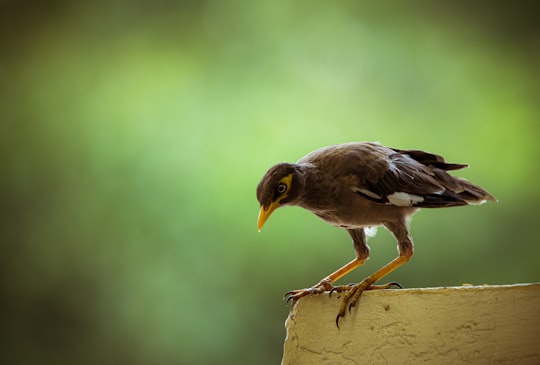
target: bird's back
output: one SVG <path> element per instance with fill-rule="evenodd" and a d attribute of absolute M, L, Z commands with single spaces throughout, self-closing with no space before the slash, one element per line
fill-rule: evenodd
<path fill-rule="evenodd" d="M 464 164 L 447 163 L 442 156 L 418 150 L 403 150 L 386 147 L 377 143 L 367 142 L 354 142 L 329 146 L 316 150 L 299 160 L 297 164 L 312 166 L 323 173 L 327 180 L 326 184 L 332 184 L 332 181 L 344 181 L 348 184 L 348 188 L 363 197 L 373 202 L 380 204 L 404 207 L 425 207 L 429 208 L 454 206 L 483 203 L 487 200 L 497 200 L 480 187 L 464 179 L 450 175 L 447 171 L 457 170 L 468 166 Z"/>

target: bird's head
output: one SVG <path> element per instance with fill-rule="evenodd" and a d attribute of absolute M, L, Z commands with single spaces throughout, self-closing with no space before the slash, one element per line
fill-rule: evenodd
<path fill-rule="evenodd" d="M 287 163 L 280 163 L 270 168 L 261 180 L 257 187 L 257 198 L 260 204 L 260 209 L 258 219 L 258 230 L 260 231 L 268 218 L 274 210 L 283 205 L 294 205 L 296 200 L 300 197 L 304 187 L 305 181 L 298 165 Z"/>

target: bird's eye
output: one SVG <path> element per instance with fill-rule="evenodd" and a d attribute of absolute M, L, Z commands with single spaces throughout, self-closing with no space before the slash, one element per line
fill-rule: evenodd
<path fill-rule="evenodd" d="M 287 189 L 287 185 L 283 183 L 279 183 L 277 187 L 277 191 L 279 194 L 283 194 Z"/>

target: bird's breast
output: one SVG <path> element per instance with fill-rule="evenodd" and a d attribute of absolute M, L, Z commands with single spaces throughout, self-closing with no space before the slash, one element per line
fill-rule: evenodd
<path fill-rule="evenodd" d="M 328 223 L 337 227 L 349 229 L 356 228 L 361 228 L 381 225 L 387 222 L 401 220 L 405 217 L 414 213 L 418 209 L 409 207 L 399 207 L 390 205 L 374 203 L 356 194 L 352 194 L 342 201 L 327 206 L 308 209 L 321 219 Z"/>

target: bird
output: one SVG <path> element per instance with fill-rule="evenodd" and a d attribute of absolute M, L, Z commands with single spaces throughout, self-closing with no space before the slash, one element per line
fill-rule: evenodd
<path fill-rule="evenodd" d="M 355 258 L 309 288 L 289 291 L 286 295 L 287 301 L 292 300 L 293 305 L 302 297 L 312 294 L 342 292 L 344 296 L 336 318 L 336 324 L 338 328 L 340 319 L 357 304 L 364 290 L 401 288 L 401 284 L 393 282 L 376 286 L 377 282 L 410 260 L 414 252 L 413 240 L 409 230 L 409 223 L 414 213 L 421 208 L 440 208 L 481 204 L 487 201 L 498 201 L 481 187 L 461 178 L 452 175 L 448 172 L 465 168 L 468 164 L 447 163 L 442 156 L 420 150 L 410 150 L 387 147 L 377 142 L 351 142 L 322 147 L 304 156 L 295 163 L 282 162 L 271 167 L 262 178 L 256 188 L 257 199 L 260 204 L 257 226 L 259 233 L 275 209 L 287 206 L 297 206 L 310 211 L 327 223 L 346 230 L 352 239 Z M 370 229 L 382 226 L 391 231 L 397 242 L 398 256 L 375 272 L 356 284 L 334 286 L 335 282 L 362 265 L 370 257 L 370 249 L 366 242 Z"/>

